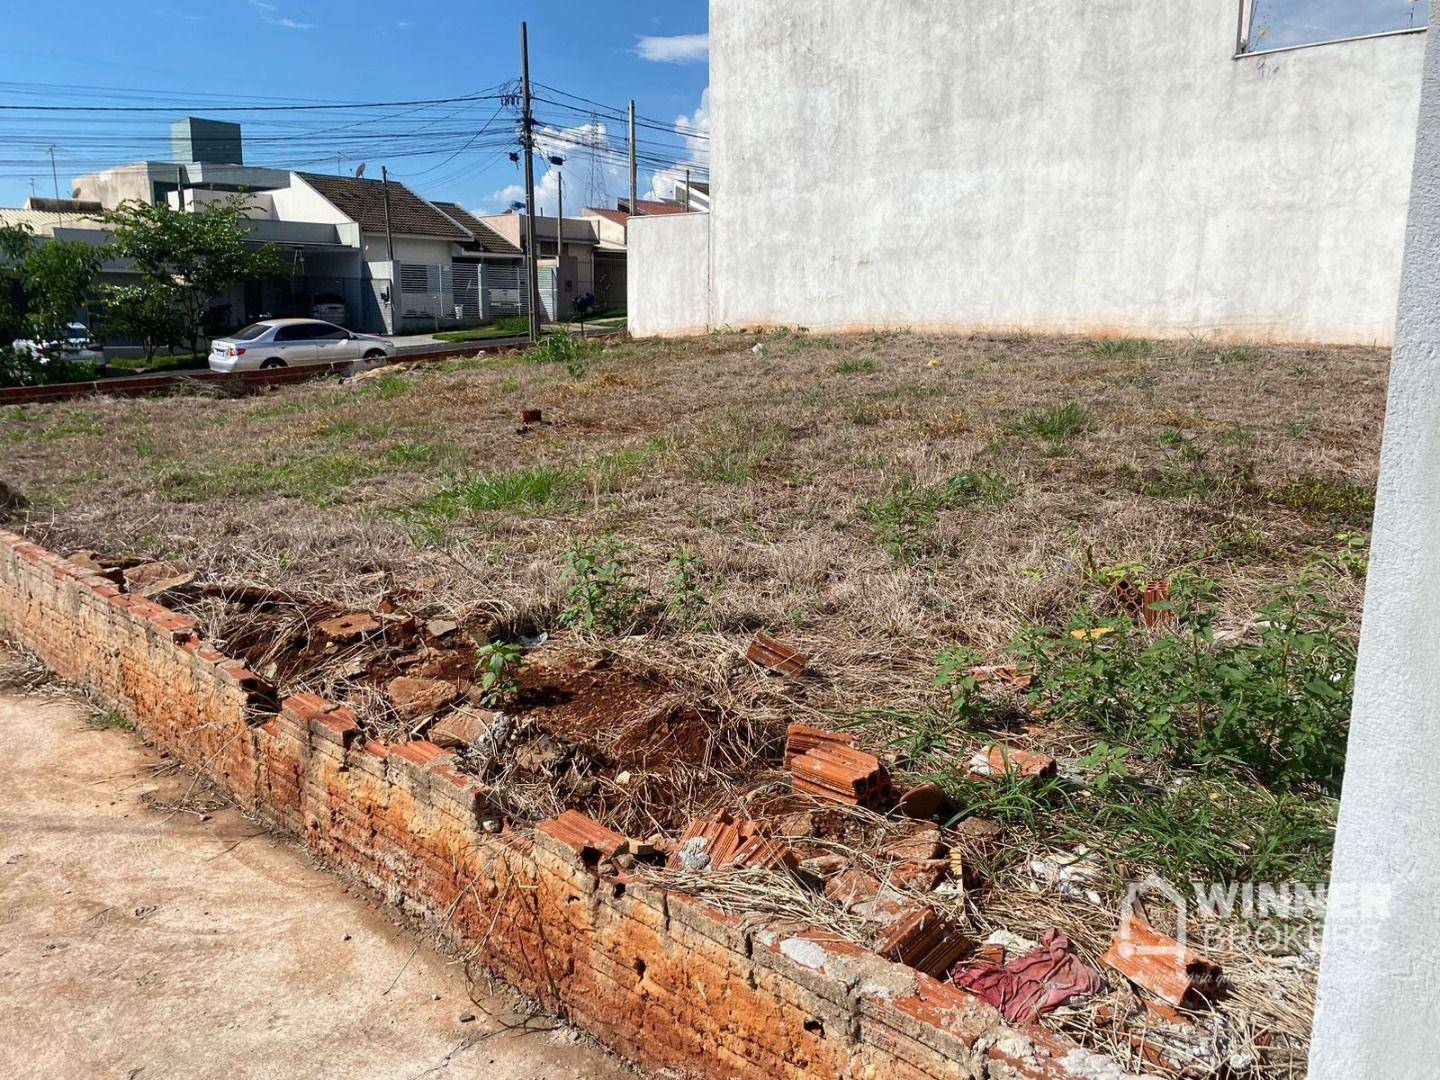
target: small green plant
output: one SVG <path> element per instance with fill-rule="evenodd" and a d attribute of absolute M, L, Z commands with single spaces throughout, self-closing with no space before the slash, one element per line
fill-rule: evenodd
<path fill-rule="evenodd" d="M 1334 536 L 1334 542 L 1339 545 L 1335 550 L 1317 549 L 1312 561 L 1333 569 L 1340 574 L 1363 580 L 1368 573 L 1368 562 L 1370 546 L 1369 536 L 1359 533 L 1343 532 Z"/>
<path fill-rule="evenodd" d="M 1008 426 L 1007 430 L 1014 435 L 1034 437 L 1055 444 L 1067 442 L 1092 430 L 1094 421 L 1085 405 L 1072 401 L 1046 410 L 1027 413 Z"/>
<path fill-rule="evenodd" d="M 866 357 L 855 359 L 849 359 L 838 362 L 834 369 L 835 373 L 843 375 L 872 374 L 877 370 L 877 366 L 873 358 Z"/>
<path fill-rule="evenodd" d="M 480 687 L 482 704 L 491 708 L 498 708 L 511 703 L 519 695 L 519 678 L 523 665 L 523 649 L 517 644 L 491 641 L 477 650 L 476 669 Z"/>
<path fill-rule="evenodd" d="M 522 357 L 523 362 L 533 364 L 564 364 L 575 378 L 583 377 L 588 362 L 599 350 L 599 346 L 594 342 L 575 337 L 564 333 L 552 335 L 527 348 Z M 581 373 L 575 376 L 577 370 Z"/>
<path fill-rule="evenodd" d="M 129 731 L 134 730 L 134 723 L 118 713 L 110 711 L 93 714 L 87 721 L 89 727 L 99 730 L 118 730 Z"/>
<path fill-rule="evenodd" d="M 1170 629 L 1156 634 L 1137 633 L 1125 619 L 1097 620 L 1083 610 L 1060 635 L 1027 629 L 1016 642 L 1017 655 L 1035 670 L 1038 690 L 1033 693 L 1049 711 L 1086 724 L 1108 739 L 1139 748 L 1173 766 L 1242 772 L 1279 789 L 1337 790 L 1343 766 L 1355 664 L 1355 643 L 1344 631 L 1343 617 L 1301 586 L 1284 591 L 1260 610 L 1254 637 L 1217 639 L 1213 627 L 1213 582 L 1176 577 L 1166 609 L 1172 615 Z"/>
<path fill-rule="evenodd" d="M 942 652 L 938 658 L 934 684 L 944 692 L 947 698 L 947 711 L 949 719 L 965 729 L 975 729 L 986 712 L 987 707 L 979 678 L 972 671 L 982 660 L 981 654 L 970 648 L 956 645 Z"/>
<path fill-rule="evenodd" d="M 938 483 L 925 485 L 911 478 L 902 481 L 882 496 L 862 506 L 860 516 L 875 529 L 876 541 L 897 561 L 912 561 L 925 553 L 936 516 L 941 511 L 967 508 L 998 507 L 1013 495 L 1013 486 L 1003 477 L 992 472 L 973 471 L 953 475 Z"/>
<path fill-rule="evenodd" d="M 634 574 L 630 564 L 633 547 L 607 536 L 593 539 L 575 539 L 564 553 L 565 570 L 563 580 L 565 587 L 564 603 L 559 616 L 560 625 L 587 633 L 621 634 L 633 625 L 641 596 L 633 584 Z"/>
<path fill-rule="evenodd" d="M 535 511 L 553 506 L 560 502 L 575 481 L 570 469 L 544 465 L 531 468 L 483 474 L 463 480 L 425 499 L 417 508 L 423 515 L 452 520 L 467 512 L 513 510 Z"/>
<path fill-rule="evenodd" d="M 710 624 L 702 616 L 710 601 L 706 592 L 707 577 L 703 564 L 699 558 L 682 545 L 677 545 L 667 563 L 667 593 L 665 603 L 667 614 L 677 626 L 685 629 L 706 630 Z"/>
<path fill-rule="evenodd" d="M 1286 481 L 1270 493 L 1272 501 L 1303 514 L 1369 527 L 1374 513 L 1374 489 L 1360 485 L 1347 478 L 1309 474 L 1305 474 Z"/>
<path fill-rule="evenodd" d="M 1128 780 L 1130 773 L 1127 761 L 1130 751 L 1128 747 L 1116 747 L 1102 740 L 1086 755 L 1079 760 L 1078 767 L 1089 775 L 1091 782 L 1096 790 L 1103 794 L 1113 786 Z"/>
<path fill-rule="evenodd" d="M 1098 341 L 1089 347 L 1088 352 L 1095 358 L 1132 360 L 1146 357 L 1153 351 L 1155 343 L 1147 339 L 1139 338 L 1117 338 Z"/>

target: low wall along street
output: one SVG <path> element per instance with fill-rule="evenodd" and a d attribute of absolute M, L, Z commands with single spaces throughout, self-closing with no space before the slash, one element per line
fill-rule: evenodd
<path fill-rule="evenodd" d="M 483 792 L 431 742 L 388 744 L 364 738 L 350 712 L 309 694 L 278 701 L 270 684 L 201 640 L 193 622 L 11 533 L 0 531 L 0 632 L 41 657 L 57 673 L 133 719 L 141 733 L 233 796 L 242 807 L 302 841 L 314 854 L 386 895 L 401 910 L 424 919 L 497 975 L 643 1065 L 717 1078 L 1036 1078 L 1123 1077 L 1115 1065 L 1038 1028 L 1007 1025 L 993 1008 L 967 993 L 815 931 L 769 932 L 696 901 L 645 884 L 599 857 L 618 837 L 573 811 L 537 827 L 485 830 Z"/>

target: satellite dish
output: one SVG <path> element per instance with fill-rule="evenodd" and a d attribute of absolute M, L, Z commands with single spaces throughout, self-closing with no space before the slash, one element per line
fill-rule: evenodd
<path fill-rule="evenodd" d="M 358 179 L 363 178 L 366 166 L 363 162 L 356 167 L 355 176 Z"/>

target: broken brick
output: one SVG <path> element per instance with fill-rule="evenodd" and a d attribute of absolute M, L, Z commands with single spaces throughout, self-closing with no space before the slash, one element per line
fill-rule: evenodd
<path fill-rule="evenodd" d="M 910 861 L 927 861 L 940 858 L 943 853 L 943 844 L 941 834 L 937 828 L 921 829 L 888 844 L 883 849 L 884 854 L 898 859 Z"/>
<path fill-rule="evenodd" d="M 832 801 L 883 810 L 893 802 L 893 790 L 888 770 L 874 755 L 835 744 L 826 744 L 794 758 L 790 763 L 793 787 L 796 792 Z"/>
<path fill-rule="evenodd" d="M 602 858 L 613 858 L 628 848 L 627 838 L 601 825 L 585 815 L 569 809 L 557 818 L 543 821 L 536 826 L 539 831 L 571 848 L 589 865 L 594 865 Z"/>
<path fill-rule="evenodd" d="M 889 883 L 896 888 L 920 892 L 932 892 L 950 875 L 951 867 L 950 861 L 943 859 L 909 860 L 900 862 L 889 870 Z"/>
<path fill-rule="evenodd" d="M 944 805 L 946 800 L 943 790 L 937 783 L 929 782 L 912 788 L 901 795 L 896 806 L 896 814 L 920 820 L 933 819 Z"/>
<path fill-rule="evenodd" d="M 764 835 L 756 821 L 737 820 L 729 810 L 722 810 L 712 816 L 692 822 L 680 838 L 676 851 L 688 850 L 692 857 L 705 856 L 706 867 L 712 869 L 755 867 L 796 869 L 799 860 L 787 845 Z"/>
<path fill-rule="evenodd" d="M 852 735 L 834 732 L 797 723 L 791 723 L 787 729 L 787 738 L 785 750 L 785 759 L 787 766 L 793 758 L 823 745 L 840 745 L 859 750 L 860 746 L 858 739 Z"/>
<path fill-rule="evenodd" d="M 470 749 L 489 733 L 498 714 L 471 710 L 460 710 L 446 716 L 436 724 L 427 737 L 431 742 L 448 749 Z"/>
<path fill-rule="evenodd" d="M 526 426 L 540 425 L 543 421 L 543 411 L 538 408 L 525 408 L 521 410 L 521 423 Z"/>
<path fill-rule="evenodd" d="M 883 885 L 878 879 L 857 869 L 849 868 L 827 881 L 824 892 L 826 898 L 836 903 L 847 910 L 855 905 L 873 901 L 881 892 Z"/>
<path fill-rule="evenodd" d="M 876 941 L 875 951 L 882 956 L 940 980 L 975 944 L 963 934 L 958 926 L 929 907 L 918 907 L 903 916 Z"/>
<path fill-rule="evenodd" d="M 1172 614 L 1169 610 L 1157 610 L 1156 605 L 1166 603 L 1170 600 L 1171 584 L 1168 580 L 1139 585 L 1128 580 L 1122 580 L 1114 586 L 1113 592 L 1122 609 L 1136 623 L 1152 629 L 1168 621 Z"/>
<path fill-rule="evenodd" d="M 386 693 L 403 719 L 416 720 L 433 714 L 456 699 L 460 694 L 459 688 L 446 681 L 407 676 L 400 676 L 391 680 L 386 687 Z"/>
<path fill-rule="evenodd" d="M 376 632 L 380 629 L 380 622 L 368 613 L 348 613 L 321 622 L 316 628 L 319 635 L 326 640 L 342 643 L 359 639 Z"/>
<path fill-rule="evenodd" d="M 789 676 L 801 676 L 809 663 L 810 657 L 762 631 L 758 633 L 746 651 L 745 657 L 757 665 Z"/>
<path fill-rule="evenodd" d="M 1177 941 L 1158 932 L 1132 913 L 1125 918 L 1110 947 L 1102 958 L 1102 962 L 1163 1001 L 1182 1008 L 1205 1004 L 1216 996 L 1222 983 L 1222 971 L 1219 965 L 1199 954 L 1187 949 Z"/>
<path fill-rule="evenodd" d="M 971 774 L 977 776 L 997 776 L 1012 775 L 1024 778 L 1050 778 L 1056 774 L 1056 763 L 1051 756 L 1000 745 L 993 745 L 986 750 L 980 751 L 971 758 L 969 765 Z"/>

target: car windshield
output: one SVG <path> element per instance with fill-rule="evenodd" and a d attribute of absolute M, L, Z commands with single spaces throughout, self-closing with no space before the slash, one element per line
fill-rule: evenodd
<path fill-rule="evenodd" d="M 88 330 L 82 327 L 72 327 L 67 330 L 67 339 L 72 342 L 81 342 L 88 341 L 90 336 Z"/>
<path fill-rule="evenodd" d="M 233 340 L 248 341 L 257 339 L 271 329 L 271 324 L 263 323 L 257 323 L 246 327 L 231 336 Z"/>

